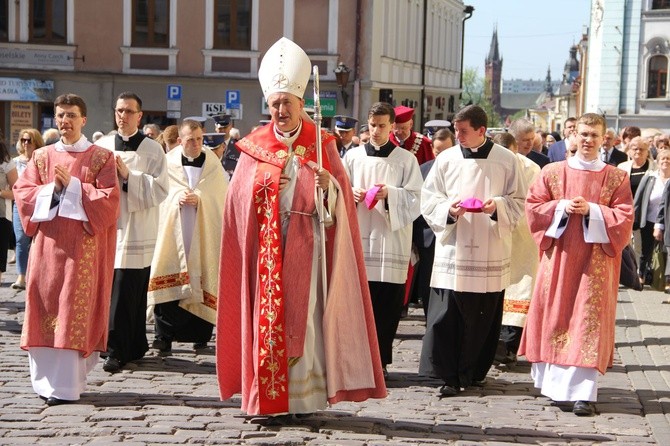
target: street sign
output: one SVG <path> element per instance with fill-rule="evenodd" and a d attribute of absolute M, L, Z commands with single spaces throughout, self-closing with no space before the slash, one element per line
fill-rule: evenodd
<path fill-rule="evenodd" d="M 181 111 L 167 111 L 166 115 L 168 119 L 180 119 L 181 117 Z"/>
<path fill-rule="evenodd" d="M 225 103 L 214 103 L 208 102 L 206 103 L 202 103 L 202 116 L 211 117 L 215 115 L 226 113 L 231 115 L 232 119 L 237 120 L 243 119 L 243 108 L 242 104 L 238 104 L 238 108 L 228 108 Z"/>
<path fill-rule="evenodd" d="M 229 109 L 236 109 L 240 108 L 240 91 L 238 90 L 227 90 L 226 93 L 226 108 Z"/>
<path fill-rule="evenodd" d="M 181 100 L 172 100 L 168 99 L 167 102 L 167 110 L 170 111 L 180 111 L 181 109 Z"/>
<path fill-rule="evenodd" d="M 181 100 L 182 94 L 182 89 L 181 85 L 173 84 L 167 86 L 167 99 L 170 100 Z"/>

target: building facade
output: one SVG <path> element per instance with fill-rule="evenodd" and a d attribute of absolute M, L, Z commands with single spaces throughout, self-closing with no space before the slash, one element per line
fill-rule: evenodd
<path fill-rule="evenodd" d="M 414 120 L 441 118 L 452 112 L 460 91 L 463 12 L 463 2 L 455 0 L 119 0 L 0 0 L 0 127 L 8 143 L 13 144 L 21 127 L 44 129 L 54 126 L 52 104 L 57 95 L 70 92 L 83 96 L 89 108 L 85 134 L 115 129 L 112 109 L 116 95 L 130 89 L 143 99 L 144 120 L 166 126 L 188 116 L 211 116 L 228 110 L 236 118 L 235 125 L 243 134 L 269 115 L 256 76 L 264 51 L 284 35 L 303 47 L 320 71 L 320 96 L 325 128 L 333 115 L 344 114 L 362 118 L 371 103 L 381 99 L 422 108 Z M 350 69 L 349 83 L 339 86 L 334 72 L 341 62 Z M 306 96 L 308 106 L 314 99 L 308 92 Z M 342 92 L 351 100 L 345 102 Z"/>
<path fill-rule="evenodd" d="M 605 114 L 609 126 L 620 129 L 626 126 L 637 126 L 641 128 L 656 128 L 670 133 L 670 97 L 668 93 L 670 49 L 670 0 L 592 0 L 591 22 L 588 49 L 588 67 L 586 71 L 585 110 Z"/>

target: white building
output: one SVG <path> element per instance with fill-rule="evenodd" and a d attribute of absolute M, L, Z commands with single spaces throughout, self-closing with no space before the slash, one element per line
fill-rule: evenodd
<path fill-rule="evenodd" d="M 668 93 L 668 72 L 670 52 L 670 0 L 592 0 L 591 23 L 588 42 L 588 62 L 585 93 L 584 111 L 604 113 L 609 125 L 618 129 L 627 126 L 637 126 L 641 128 L 657 128 L 670 133 L 670 97 Z"/>

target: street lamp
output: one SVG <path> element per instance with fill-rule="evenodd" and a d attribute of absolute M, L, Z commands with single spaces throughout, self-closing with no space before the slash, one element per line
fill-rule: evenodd
<path fill-rule="evenodd" d="M 460 83 L 459 87 L 461 90 L 461 97 L 462 95 L 463 80 L 464 62 L 464 49 L 465 27 L 465 21 L 471 18 L 475 9 L 472 5 L 466 5 L 463 11 L 465 15 L 462 20 L 462 24 L 461 53 L 461 70 Z"/>
<path fill-rule="evenodd" d="M 343 62 L 339 62 L 338 66 L 334 71 L 336 78 L 337 85 L 341 87 L 341 93 L 345 109 L 348 105 L 348 94 L 345 90 L 349 80 L 349 74 L 351 70 L 350 68 L 346 66 Z"/>

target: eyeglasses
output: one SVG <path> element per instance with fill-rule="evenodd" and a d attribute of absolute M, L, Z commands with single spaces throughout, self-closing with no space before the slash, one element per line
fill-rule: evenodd
<path fill-rule="evenodd" d="M 80 117 L 81 116 L 75 113 L 67 112 L 69 113 L 59 113 L 55 116 L 58 121 L 62 121 L 65 117 L 66 118 L 70 120 L 74 120 Z"/>
<path fill-rule="evenodd" d="M 20 142 L 23 144 L 32 143 L 32 139 L 30 138 L 20 138 Z"/>
<path fill-rule="evenodd" d="M 115 113 L 120 116 L 125 115 L 123 114 L 132 115 L 139 113 L 140 112 L 135 110 L 129 109 L 115 109 Z"/>

